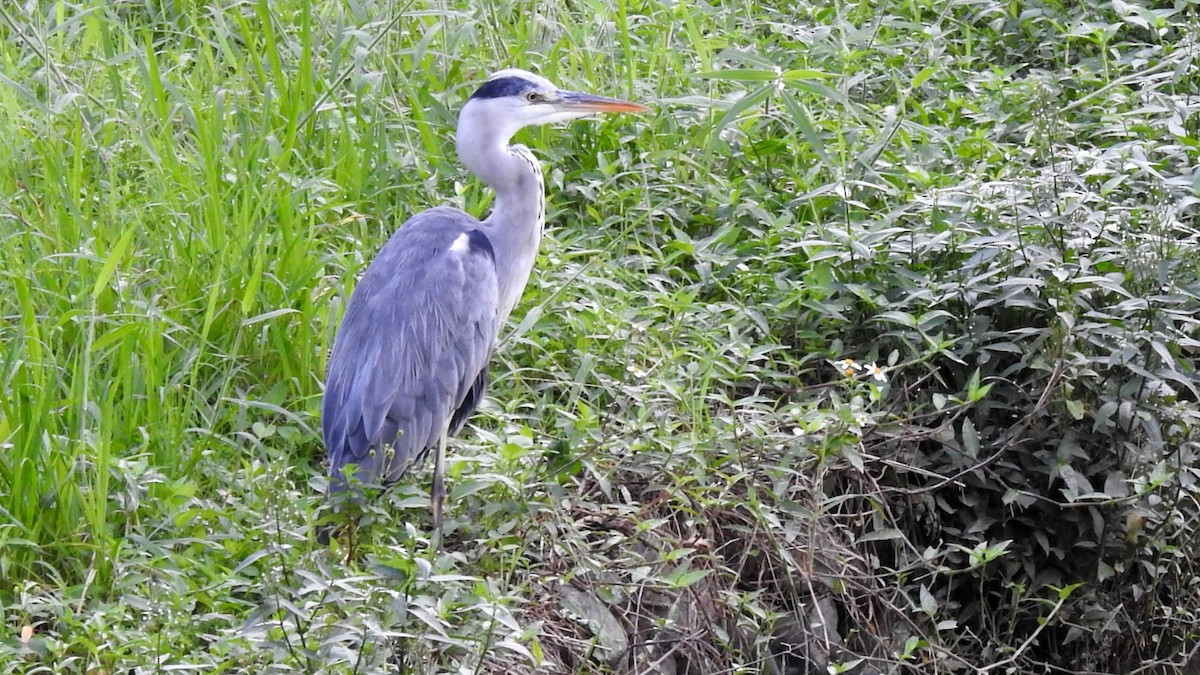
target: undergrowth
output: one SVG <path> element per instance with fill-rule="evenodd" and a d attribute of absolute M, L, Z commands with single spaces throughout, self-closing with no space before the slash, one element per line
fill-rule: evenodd
<path fill-rule="evenodd" d="M 870 4 L 407 2 L 50 2 L 23 0 L 0 7 L 0 607 L 0 672 L 403 672 L 1150 673 L 1197 667 L 1198 381 L 1200 80 L 1194 75 L 1199 25 L 1194 4 L 921 2 Z M 536 272 L 495 357 L 490 398 L 452 446 L 446 547 L 431 554 L 426 473 L 379 496 L 368 508 L 354 549 L 318 546 L 311 535 L 325 486 L 318 414 L 327 349 L 355 278 L 408 215 L 444 202 L 483 214 L 491 197 L 455 161 L 451 139 L 457 108 L 491 70 L 529 67 L 565 86 L 651 103 L 653 113 L 522 132 L 546 165 L 549 225 Z"/>

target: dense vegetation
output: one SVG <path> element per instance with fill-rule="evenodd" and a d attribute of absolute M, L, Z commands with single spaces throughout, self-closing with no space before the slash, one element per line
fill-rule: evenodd
<path fill-rule="evenodd" d="M 395 672 L 1164 673 L 1199 668 L 1200 388 L 1200 237 L 1194 220 L 1200 201 L 1200 20 L 1195 2 L 705 2 L 278 0 L 16 0 L 0 7 L 0 672 Z M 407 215 L 446 201 L 483 214 L 490 195 L 456 163 L 451 140 L 457 107 L 490 71 L 507 65 L 534 69 L 563 85 L 650 102 L 654 112 L 521 133 L 544 159 L 551 204 L 540 263 L 494 363 L 492 397 L 452 447 L 447 547 L 431 554 L 426 473 L 380 497 L 352 549 L 312 539 L 324 484 L 318 414 L 325 357 L 354 278 Z"/>

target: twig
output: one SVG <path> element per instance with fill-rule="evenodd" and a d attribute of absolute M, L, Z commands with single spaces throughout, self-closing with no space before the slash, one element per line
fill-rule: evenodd
<path fill-rule="evenodd" d="M 977 670 L 980 675 L 1009 665 L 1013 663 L 1021 656 L 1023 652 L 1029 648 L 1057 613 L 1064 605 L 1070 593 L 1062 593 L 1051 611 L 1034 631 L 1016 650 L 1012 655 L 1005 659 L 985 667 Z"/>

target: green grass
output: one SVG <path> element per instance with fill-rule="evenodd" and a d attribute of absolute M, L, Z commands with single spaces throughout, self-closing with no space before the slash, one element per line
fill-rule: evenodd
<path fill-rule="evenodd" d="M 1196 643 L 1196 484 L 1200 288 L 1196 169 L 1200 156 L 1195 11 L 1117 4 L 582 2 L 27 1 L 0 10 L 0 672 L 657 672 L 753 672 L 795 667 L 923 672 L 1129 672 L 1185 659 Z M 547 234 L 536 272 L 493 361 L 491 398 L 452 446 L 447 550 L 430 554 L 426 473 L 386 494 L 369 510 L 357 555 L 318 546 L 310 535 L 325 484 L 318 412 L 327 352 L 354 280 L 401 221 L 433 204 L 454 203 L 482 216 L 491 196 L 456 163 L 451 138 L 458 108 L 486 74 L 509 65 L 537 70 L 562 85 L 649 102 L 652 113 L 521 132 L 544 161 L 549 198 Z M 844 357 L 887 364 L 888 384 L 840 374 L 830 362 Z M 815 625 L 832 613 L 843 651 L 826 648 Z"/>

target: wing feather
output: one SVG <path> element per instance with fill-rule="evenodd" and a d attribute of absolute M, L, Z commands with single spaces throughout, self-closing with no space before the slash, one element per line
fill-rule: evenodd
<path fill-rule="evenodd" d="M 447 427 L 456 432 L 482 399 L 487 383 L 486 369 L 496 340 L 498 288 L 491 246 L 454 246 L 460 235 L 470 234 L 473 244 L 481 234 L 477 221 L 457 209 L 439 208 L 415 216 L 395 233 L 369 267 L 351 297 L 331 354 L 323 404 L 323 432 L 330 456 L 330 474 L 339 484 L 344 466 L 356 463 L 360 480 L 393 482 L 422 458 Z"/>

